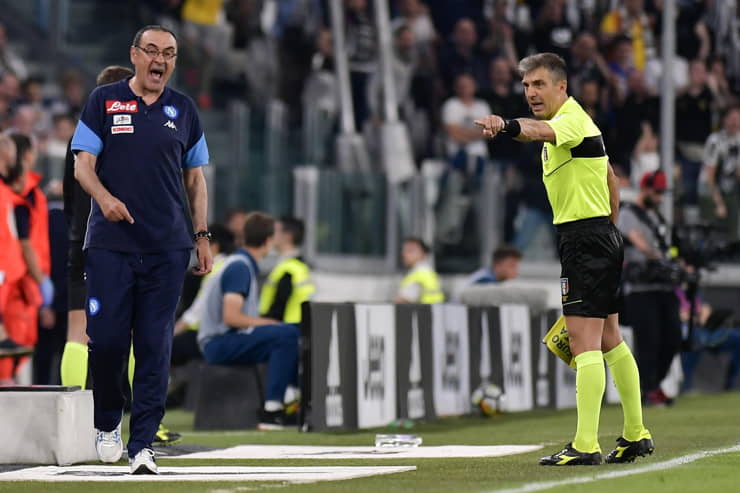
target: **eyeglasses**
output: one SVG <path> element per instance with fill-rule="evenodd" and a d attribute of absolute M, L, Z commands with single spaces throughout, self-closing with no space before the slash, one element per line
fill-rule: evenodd
<path fill-rule="evenodd" d="M 178 54 L 172 49 L 165 49 L 164 51 L 160 51 L 159 49 L 151 47 L 146 48 L 136 45 L 134 47 L 142 51 L 151 59 L 156 59 L 161 54 L 165 60 L 171 60 L 175 58 Z"/>

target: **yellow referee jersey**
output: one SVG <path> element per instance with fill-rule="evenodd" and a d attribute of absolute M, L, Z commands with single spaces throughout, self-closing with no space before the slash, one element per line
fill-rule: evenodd
<path fill-rule="evenodd" d="M 556 138 L 555 145 L 545 142 L 542 150 L 543 180 L 554 215 L 554 224 L 558 224 L 595 217 L 609 216 L 611 212 L 607 179 L 608 158 L 601 133 L 591 118 L 573 98 L 569 97 L 551 120 L 545 121 L 554 131 Z"/>

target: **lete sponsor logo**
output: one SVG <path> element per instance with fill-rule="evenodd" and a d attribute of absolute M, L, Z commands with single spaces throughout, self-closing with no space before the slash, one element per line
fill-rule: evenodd
<path fill-rule="evenodd" d="M 116 100 L 106 100 L 105 104 L 106 106 L 106 113 L 138 113 L 138 104 L 136 100 L 128 101 L 124 102 Z"/>

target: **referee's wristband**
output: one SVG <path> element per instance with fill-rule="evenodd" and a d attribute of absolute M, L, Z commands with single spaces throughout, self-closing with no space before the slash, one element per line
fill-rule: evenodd
<path fill-rule="evenodd" d="M 510 119 L 505 121 L 505 125 L 501 132 L 506 133 L 509 137 L 514 138 L 518 136 L 521 132 L 521 128 L 520 124 L 517 119 Z"/>

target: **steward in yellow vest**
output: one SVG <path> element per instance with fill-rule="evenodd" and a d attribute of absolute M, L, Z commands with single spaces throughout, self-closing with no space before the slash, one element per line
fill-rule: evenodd
<path fill-rule="evenodd" d="M 427 245 L 420 238 L 408 238 L 403 242 L 402 257 L 403 264 L 410 269 L 402 281 L 398 295 L 393 301 L 397 303 L 417 303 L 428 304 L 444 302 L 445 298 L 438 276 L 427 259 L 429 252 Z"/>
<path fill-rule="evenodd" d="M 289 323 L 301 323 L 301 306 L 303 302 L 309 301 L 315 290 L 310 277 L 310 268 L 298 254 L 298 246 L 302 243 L 304 231 L 303 221 L 290 217 L 283 217 L 276 224 L 274 244 L 280 253 L 281 260 L 269 275 L 262 289 L 260 299 L 260 312 L 262 316 L 279 320 Z"/>

